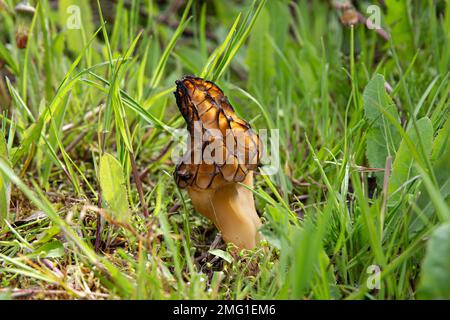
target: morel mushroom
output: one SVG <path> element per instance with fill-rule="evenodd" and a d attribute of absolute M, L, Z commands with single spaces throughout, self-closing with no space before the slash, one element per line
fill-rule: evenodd
<path fill-rule="evenodd" d="M 177 88 L 174 93 L 178 107 L 186 122 L 190 136 L 190 147 L 177 166 L 175 172 L 176 183 L 181 188 L 186 188 L 189 194 L 195 209 L 213 222 L 220 231 L 225 241 L 233 243 L 239 248 L 252 249 L 260 240 L 259 229 L 262 225 L 256 210 L 252 191 L 243 185 L 253 188 L 253 172 L 257 167 L 260 156 L 260 141 L 257 135 L 246 121 L 238 117 L 221 89 L 211 82 L 195 77 L 188 76 L 176 82 Z"/>

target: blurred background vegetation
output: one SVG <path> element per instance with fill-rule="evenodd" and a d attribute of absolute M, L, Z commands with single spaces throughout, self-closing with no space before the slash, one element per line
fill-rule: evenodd
<path fill-rule="evenodd" d="M 448 0 L 409 1 L 405 0 L 363 1 L 207 0 L 199 1 L 129 0 L 107 1 L 70 0 L 0 1 L 0 297 L 36 299 L 78 298 L 99 299 L 385 299 L 450 298 L 450 186 L 449 55 L 450 9 Z M 257 175 L 254 191 L 258 213 L 263 217 L 265 241 L 257 250 L 237 252 L 223 243 L 212 224 L 195 213 L 185 192 L 176 188 L 172 175 L 173 129 L 185 127 L 172 95 L 175 80 L 189 73 L 217 82 L 239 114 L 257 129 L 279 129 L 281 170 L 272 177 Z M 376 5 L 382 24 L 376 31 L 366 24 Z"/>

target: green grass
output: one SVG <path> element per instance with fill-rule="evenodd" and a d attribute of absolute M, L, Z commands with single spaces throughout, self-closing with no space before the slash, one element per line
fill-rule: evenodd
<path fill-rule="evenodd" d="M 340 23 L 341 11 L 329 1 L 158 1 L 146 0 L 90 2 L 86 0 L 38 1 L 35 15 L 24 22 L 30 33 L 27 47 L 17 49 L 15 38 L 20 21 L 14 10 L 17 1 L 0 0 L 0 298 L 177 299 L 393 299 L 450 298 L 450 227 L 450 184 L 449 55 L 450 1 L 386 1 L 381 7 L 382 27 L 392 36 L 388 41 L 360 23 L 352 28 Z M 280 171 L 274 176 L 257 175 L 254 193 L 266 240 L 259 248 L 237 252 L 220 241 L 213 252 L 210 248 L 218 233 L 212 224 L 195 212 L 185 191 L 175 187 L 171 157 L 173 129 L 185 127 L 172 96 L 175 80 L 190 73 L 217 82 L 239 114 L 258 129 L 279 129 L 280 141 Z M 67 29 L 68 7 L 74 3 L 81 9 L 81 29 Z M 94 249 L 98 222 L 102 224 L 98 253 Z M 358 1 L 357 8 L 364 16 L 370 1 Z M 380 270 L 380 285 L 374 288 L 377 279 L 372 270 Z"/>

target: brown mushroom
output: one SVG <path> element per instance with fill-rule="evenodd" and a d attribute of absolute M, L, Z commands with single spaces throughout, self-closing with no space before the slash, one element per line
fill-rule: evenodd
<path fill-rule="evenodd" d="M 259 231 L 261 221 L 256 211 L 253 194 L 249 188 L 253 188 L 253 172 L 257 167 L 260 155 L 260 141 L 257 135 L 246 121 L 238 117 L 221 89 L 211 82 L 195 77 L 188 76 L 177 82 L 177 88 L 175 94 L 178 107 L 186 122 L 190 135 L 190 148 L 176 167 L 175 174 L 176 183 L 181 188 L 186 188 L 189 194 L 195 209 L 213 222 L 220 231 L 225 241 L 233 243 L 239 248 L 251 249 L 258 243 L 261 238 Z"/>

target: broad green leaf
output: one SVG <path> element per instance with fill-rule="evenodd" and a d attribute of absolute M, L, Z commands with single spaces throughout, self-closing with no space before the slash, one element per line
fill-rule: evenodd
<path fill-rule="evenodd" d="M 389 182 L 389 205 L 395 205 L 400 199 L 402 193 L 409 188 L 410 184 L 414 181 L 408 182 L 408 181 L 418 174 L 413 168 L 413 164 L 414 160 L 411 156 L 411 152 L 405 139 L 403 139 L 397 152 L 393 163 L 391 176 Z M 417 121 L 417 126 L 421 140 L 425 148 L 426 156 L 429 157 L 431 153 L 431 148 L 433 140 L 433 127 L 431 121 L 427 116 Z M 406 134 L 413 141 L 417 141 L 418 139 L 416 131 L 412 125 Z"/>
<path fill-rule="evenodd" d="M 445 156 L 445 154 L 449 152 L 448 146 L 449 148 L 450 144 L 450 117 L 448 117 L 442 128 L 439 130 L 435 140 L 433 144 L 431 160 L 434 162 Z"/>
<path fill-rule="evenodd" d="M 433 150 L 431 158 L 432 160 L 433 170 L 435 174 L 442 198 L 447 199 L 450 195 L 450 172 L 449 168 L 450 158 L 450 116 L 446 122 L 443 128 L 439 132 L 437 136 L 433 145 Z"/>
<path fill-rule="evenodd" d="M 385 87 L 385 81 L 383 76 L 378 73 L 367 85 L 363 94 L 363 101 L 365 113 L 365 117 L 369 126 L 368 129 L 366 143 L 366 154 L 370 168 L 384 168 L 387 156 L 394 156 L 400 141 L 400 135 L 393 124 L 384 113 L 390 114 L 395 121 L 400 121 L 396 107 L 392 100 L 386 92 Z M 376 174 L 378 184 L 382 184 L 383 173 Z"/>
<path fill-rule="evenodd" d="M 428 241 L 426 255 L 422 265 L 421 277 L 418 296 L 423 299 L 450 299 L 450 223 L 445 223 L 435 230 Z"/>
<path fill-rule="evenodd" d="M 2 226 L 5 218 L 6 220 L 8 217 L 10 198 L 10 190 L 11 192 L 10 182 L 8 176 L 0 172 L 0 226 Z M 7 144 L 2 130 L 0 130 L 0 158 L 8 164 L 9 163 L 8 156 Z"/>
<path fill-rule="evenodd" d="M 36 241 L 32 244 L 36 245 L 37 244 L 42 244 L 46 243 L 50 241 L 54 238 L 61 232 L 61 228 L 59 226 L 55 225 L 54 225 L 44 231 L 37 236 L 37 241 Z"/>
<path fill-rule="evenodd" d="M 56 258 L 64 256 L 64 247 L 62 243 L 58 240 L 54 240 L 54 241 L 47 243 L 36 249 L 34 251 L 31 255 L 32 256 L 38 256 L 41 258 Z"/>
<path fill-rule="evenodd" d="M 439 131 L 433 143 L 432 149 L 431 160 L 434 173 L 436 178 L 440 193 L 440 196 L 444 199 L 448 199 L 450 195 L 450 172 L 448 165 L 450 162 L 450 118 L 448 118 L 443 127 Z M 429 194 L 424 185 L 422 184 L 419 198 L 417 202 L 419 208 L 421 208 L 423 217 L 414 216 L 415 217 L 409 228 L 410 234 L 413 234 L 422 230 L 425 226 L 424 220 L 431 219 L 435 210 L 430 198 Z"/>
<path fill-rule="evenodd" d="M 125 181 L 122 167 L 119 161 L 114 158 L 111 154 L 105 153 L 101 158 L 100 162 L 99 177 L 103 196 L 104 204 L 113 218 L 119 221 L 124 222 L 129 220 L 130 216 L 128 200 Z"/>
<path fill-rule="evenodd" d="M 209 250 L 208 252 L 213 255 L 221 258 L 227 262 L 230 263 L 233 261 L 233 258 L 230 253 L 227 252 L 219 249 L 211 249 L 213 250 Z"/>

